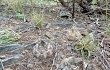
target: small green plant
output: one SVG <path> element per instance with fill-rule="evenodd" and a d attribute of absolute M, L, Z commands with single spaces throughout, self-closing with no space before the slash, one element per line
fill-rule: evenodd
<path fill-rule="evenodd" d="M 13 0 L 9 0 L 5 2 L 8 4 L 7 9 L 11 9 L 13 13 L 16 13 L 14 14 L 19 13 L 23 13 L 23 4 L 26 2 L 23 0 L 16 0 L 18 1 Z"/>
<path fill-rule="evenodd" d="M 106 36 L 107 35 L 110 35 L 110 28 L 107 28 L 105 31 Z"/>
<path fill-rule="evenodd" d="M 8 29 L 1 32 L 0 33 L 0 44 L 4 44 L 11 43 L 18 40 L 19 38 L 20 40 L 20 36 L 15 35 L 17 34 L 12 34 L 10 31 L 10 29 L 8 30 Z"/>
<path fill-rule="evenodd" d="M 89 35 L 87 35 L 87 36 L 82 38 L 82 41 L 81 39 L 78 43 L 77 41 L 76 47 L 75 45 L 76 50 L 80 50 L 83 57 L 87 57 L 85 56 L 86 54 L 88 59 L 89 59 L 91 55 L 91 51 L 92 53 L 95 49 L 96 51 L 96 49 L 98 46 L 93 42 L 93 38 Z"/>
<path fill-rule="evenodd" d="M 36 13 L 32 14 L 32 18 L 35 24 L 38 28 L 42 28 L 42 25 L 44 17 L 42 14 L 34 14 Z"/>
<path fill-rule="evenodd" d="M 23 19 L 25 22 L 25 15 L 20 13 L 16 13 L 16 17 L 19 19 Z"/>
<path fill-rule="evenodd" d="M 23 8 L 23 2 L 19 2 L 16 4 L 17 12 L 22 13 L 23 11 L 22 12 Z"/>

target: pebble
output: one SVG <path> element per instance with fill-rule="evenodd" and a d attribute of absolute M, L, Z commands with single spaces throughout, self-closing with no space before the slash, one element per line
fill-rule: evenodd
<path fill-rule="evenodd" d="M 4 55 L 0 55 L 0 59 L 5 59 L 7 57 Z"/>
<path fill-rule="evenodd" d="M 46 32 L 45 37 L 46 35 L 49 39 L 53 37 L 52 36 L 51 32 Z"/>
<path fill-rule="evenodd" d="M 70 70 L 66 65 L 62 70 Z"/>
<path fill-rule="evenodd" d="M 27 67 L 29 68 L 33 68 L 33 64 L 28 64 Z"/>
<path fill-rule="evenodd" d="M 71 65 L 72 70 L 74 70 L 75 66 L 73 65 Z"/>
<path fill-rule="evenodd" d="M 60 56 L 62 60 L 65 56 L 66 55 L 60 55 Z"/>

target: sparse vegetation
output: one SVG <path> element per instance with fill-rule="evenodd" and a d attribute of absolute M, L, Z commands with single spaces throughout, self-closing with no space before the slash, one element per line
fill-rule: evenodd
<path fill-rule="evenodd" d="M 43 18 L 44 20 L 44 15 L 42 14 L 37 14 L 33 13 L 32 15 L 32 19 L 33 19 L 35 24 L 38 28 L 42 28 Z"/>
<path fill-rule="evenodd" d="M 110 35 L 110 28 L 107 28 L 105 31 L 106 36 L 107 35 Z"/>
<path fill-rule="evenodd" d="M 76 45 L 77 46 L 75 46 L 77 50 L 80 50 L 82 55 L 85 59 L 86 56 L 88 60 L 89 59 L 91 55 L 92 52 L 96 51 L 96 50 L 98 47 L 96 43 L 94 43 L 93 36 L 90 34 L 88 35 L 87 36 L 82 38 L 82 40 L 79 40 Z M 85 53 L 86 53 L 86 54 L 85 55 Z"/>
<path fill-rule="evenodd" d="M 0 44 L 5 44 L 14 42 L 18 40 L 19 38 L 20 40 L 20 36 L 16 34 L 12 33 L 13 32 L 9 29 L 7 29 L 5 30 L 0 32 Z"/>
<path fill-rule="evenodd" d="M 44 70 L 59 70 L 58 67 L 62 70 L 91 70 L 86 68 L 93 63 L 95 67 L 93 70 L 104 70 L 104 69 L 109 70 L 110 66 L 108 62 L 110 57 L 110 52 L 109 48 L 110 44 L 110 38 L 109 40 L 110 34 L 110 30 L 109 25 L 104 23 L 104 22 L 109 23 L 110 7 L 110 5 L 109 0 L 0 0 L 0 54 L 0 59 L 3 60 L 0 64 L 0 66 L 2 62 L 2 68 L 9 67 L 13 69 L 10 70 L 19 70 L 17 69 L 23 70 L 28 69 L 35 70 L 33 69 Z M 21 58 L 18 64 L 16 64 L 13 60 L 13 56 L 18 55 L 19 57 L 19 54 L 23 56 L 23 61 Z M 10 51 L 10 47 L 7 51 L 7 47 L 5 53 L 1 52 L 1 48 L 2 50 L 6 49 L 3 47 L 2 49 L 1 47 L 2 45 L 13 44 L 13 42 L 15 46 L 11 45 L 11 51 Z M 10 62 L 6 59 L 7 57 L 9 55 L 9 59 L 13 62 L 12 63 Z M 101 69 L 95 69 L 96 68 L 98 68 L 99 65 L 104 67 L 100 67 Z M 2 57 L 1 55 L 5 55 L 6 54 L 6 58 Z M 9 53 L 8 55 L 8 50 L 11 54 L 11 57 Z M 12 67 L 11 67 L 11 63 L 14 66 Z M 9 62 L 10 66 L 7 66 Z M 15 47 L 16 45 L 17 43 L 17 47 Z M 14 55 L 12 53 L 15 52 Z M 87 60 L 87 64 L 86 62 L 85 60 Z M 101 18 L 104 17 L 106 18 Z M 1 69 L 4 70 L 6 69 Z"/>

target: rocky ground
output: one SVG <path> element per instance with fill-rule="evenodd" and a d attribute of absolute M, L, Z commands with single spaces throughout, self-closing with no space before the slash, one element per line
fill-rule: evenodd
<path fill-rule="evenodd" d="M 62 18 L 58 16 L 58 11 L 54 10 L 55 9 L 57 9 L 57 7 L 53 8 L 53 12 L 47 16 L 46 17 L 42 25 L 43 25 L 41 29 L 37 28 L 31 21 L 25 22 L 22 21 L 14 18 L 6 17 L 1 15 L 0 18 L 0 33 L 4 34 L 8 33 L 7 32 L 16 36 L 16 40 L 15 41 L 8 44 L 0 44 L 0 67 L 1 69 L 0 70 L 109 70 L 110 68 L 110 42 L 109 35 L 105 35 L 104 32 L 106 28 L 106 25 L 104 21 L 102 20 L 101 15 L 98 17 L 93 16 L 89 15 L 90 16 L 79 13 L 81 14 L 76 13 L 75 15 L 75 19 L 72 21 L 71 21 L 68 19 Z M 91 57 L 88 59 L 83 58 L 80 51 L 75 48 L 76 42 L 77 44 L 76 39 L 80 39 L 88 34 L 92 34 L 94 39 L 95 44 L 96 43 L 99 43 L 99 48 L 100 48 L 97 53 L 95 53 L 93 52 Z M 4 39 L 2 38 L 0 37 L 0 39 Z"/>

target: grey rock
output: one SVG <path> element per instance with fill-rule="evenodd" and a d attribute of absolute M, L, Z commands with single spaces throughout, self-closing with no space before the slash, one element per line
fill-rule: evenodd
<path fill-rule="evenodd" d="M 33 64 L 28 64 L 27 67 L 29 68 L 33 68 Z"/>
<path fill-rule="evenodd" d="M 64 64 L 61 64 L 59 68 L 63 69 L 65 66 Z"/>
<path fill-rule="evenodd" d="M 94 64 L 92 63 L 87 65 L 86 70 L 99 70 L 101 69 L 97 68 L 98 67 Z"/>
<path fill-rule="evenodd" d="M 61 55 L 59 56 L 63 59 L 65 56 L 66 55 Z"/>
<path fill-rule="evenodd" d="M 73 26 L 73 22 L 65 21 L 60 22 L 54 23 L 50 26 L 56 26 L 64 28 L 68 27 L 72 27 Z"/>
<path fill-rule="evenodd" d="M 80 23 L 76 24 L 77 27 L 86 28 L 86 24 L 82 23 Z"/>
<path fill-rule="evenodd" d="M 74 70 L 75 66 L 76 65 L 71 65 L 72 70 Z"/>
<path fill-rule="evenodd" d="M 50 39 L 51 37 L 52 39 L 52 33 L 50 32 L 46 32 L 45 36 Z"/>
<path fill-rule="evenodd" d="M 5 20 L 6 18 L 7 17 L 1 16 L 0 15 L 0 20 Z"/>
<path fill-rule="evenodd" d="M 0 55 L 0 59 L 5 59 L 7 57 L 4 55 Z"/>
<path fill-rule="evenodd" d="M 30 29 L 35 27 L 35 25 L 33 23 L 32 25 L 28 24 L 24 23 L 26 24 L 21 24 L 16 26 L 15 31 L 20 32 L 26 31 L 30 30 Z"/>
<path fill-rule="evenodd" d="M 63 18 L 68 18 L 70 14 L 69 12 L 65 11 L 60 11 L 60 12 L 59 16 Z"/>
<path fill-rule="evenodd" d="M 62 70 L 70 70 L 66 65 Z"/>
<path fill-rule="evenodd" d="M 88 28 L 89 28 L 93 30 L 97 29 L 97 25 L 95 24 L 90 24 Z"/>
<path fill-rule="evenodd" d="M 14 54 L 20 53 L 20 49 L 24 48 L 26 46 L 23 46 L 19 44 L 9 44 L 11 45 L 1 46 L 0 47 L 0 53 L 5 52 L 5 53 Z"/>
<path fill-rule="evenodd" d="M 22 60 L 24 56 L 20 54 L 9 58 L 7 58 L 2 60 L 3 65 L 6 66 L 13 65 L 11 64 L 16 63 Z"/>
<path fill-rule="evenodd" d="M 31 50 L 33 49 L 33 45 L 34 46 L 39 42 L 33 42 L 33 43 L 26 45 L 24 49 Z"/>

